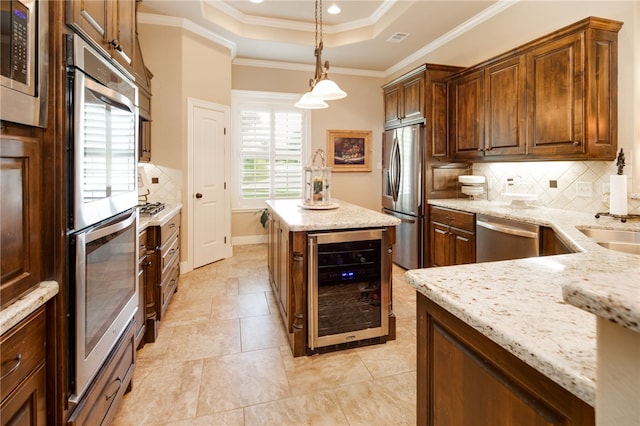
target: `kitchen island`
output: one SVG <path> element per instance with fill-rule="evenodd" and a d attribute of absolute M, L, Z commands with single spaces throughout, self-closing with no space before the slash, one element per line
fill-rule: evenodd
<path fill-rule="evenodd" d="M 351 343 L 331 345 L 332 350 L 361 343 L 383 342 L 395 338 L 395 319 L 392 308 L 391 289 L 392 247 L 395 241 L 395 227 L 401 222 L 397 218 L 341 201 L 333 200 L 337 208 L 325 209 L 310 209 L 302 206 L 300 200 L 270 200 L 266 202 L 269 214 L 269 252 L 268 256 L 269 278 L 289 338 L 289 342 L 294 356 L 300 356 L 313 353 L 313 338 L 310 325 L 309 300 L 315 289 L 309 287 L 313 273 L 310 256 L 310 236 L 334 234 L 341 236 L 359 238 L 361 231 L 369 231 L 383 234 L 382 247 L 378 248 L 380 259 L 377 263 L 381 271 L 383 284 L 388 281 L 387 291 L 379 295 L 383 307 L 388 316 L 388 327 L 386 335 L 380 335 L 375 339 L 354 337 Z"/>
<path fill-rule="evenodd" d="M 463 200 L 431 200 L 430 204 L 472 213 L 481 213 L 551 227 L 564 243 L 576 253 L 570 254 L 407 271 L 407 282 L 418 291 L 418 423 L 424 425 L 438 407 L 429 404 L 449 404 L 449 413 L 459 415 L 454 402 L 443 402 L 443 395 L 436 395 L 439 377 L 433 363 L 445 358 L 432 350 L 437 343 L 440 351 L 452 349 L 446 342 L 454 340 L 468 357 L 465 362 L 481 366 L 483 370 L 516 393 L 518 401 L 526 401 L 527 408 L 551 422 L 559 418 L 570 419 L 569 424 L 594 423 L 593 407 L 597 408 L 597 424 L 616 424 L 634 417 L 612 417 L 610 406 L 602 401 L 601 376 L 601 322 L 626 330 L 626 336 L 635 342 L 630 345 L 637 350 L 640 337 L 640 257 L 603 248 L 581 233 L 579 228 L 592 228 L 640 230 L 638 222 L 623 223 L 608 217 L 596 218 L 591 214 L 543 208 L 513 209 L 507 203 Z M 630 386 L 623 385 L 623 405 L 636 406 L 640 383 L 637 353 L 626 373 Z"/>

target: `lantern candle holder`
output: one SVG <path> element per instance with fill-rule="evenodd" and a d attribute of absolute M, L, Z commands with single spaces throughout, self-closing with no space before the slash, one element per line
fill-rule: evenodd
<path fill-rule="evenodd" d="M 317 149 L 307 166 L 304 168 L 305 190 L 303 204 L 306 206 L 327 206 L 332 204 L 331 199 L 331 167 L 326 167 L 325 154 L 322 149 Z M 315 164 L 319 158 L 320 165 Z"/>

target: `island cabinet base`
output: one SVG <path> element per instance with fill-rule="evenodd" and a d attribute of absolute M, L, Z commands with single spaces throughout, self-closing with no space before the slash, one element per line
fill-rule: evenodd
<path fill-rule="evenodd" d="M 595 425 L 594 408 L 578 398 L 423 295 L 418 292 L 417 297 L 418 356 L 417 373 L 417 425 L 467 425 L 478 424 L 495 425 Z"/>
<path fill-rule="evenodd" d="M 396 324 L 392 309 L 391 296 L 391 270 L 392 266 L 391 257 L 391 249 L 395 239 L 395 227 L 386 228 L 388 247 L 382 247 L 383 267 L 388 268 L 389 283 L 387 292 L 389 296 L 384 298 L 389 308 L 382 311 L 388 320 L 388 332 L 384 335 L 380 335 L 359 339 L 342 344 L 334 344 L 311 348 L 309 333 L 309 261 L 309 234 L 305 231 L 291 231 L 285 222 L 278 217 L 275 213 L 270 211 L 268 255 L 269 279 L 288 337 L 292 352 L 294 357 L 335 350 L 384 342 L 395 339 L 395 328 Z"/>

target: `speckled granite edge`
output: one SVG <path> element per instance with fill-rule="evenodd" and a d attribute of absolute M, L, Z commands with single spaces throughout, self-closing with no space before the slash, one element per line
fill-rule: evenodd
<path fill-rule="evenodd" d="M 0 311 L 0 336 L 17 324 L 52 298 L 59 293 L 59 284 L 54 281 L 44 281 L 35 286 L 30 292 L 22 296 L 16 301 Z"/>
<path fill-rule="evenodd" d="M 139 216 L 138 225 L 138 232 L 141 232 L 148 227 L 153 226 L 162 226 L 182 208 L 182 203 L 176 204 L 167 204 L 163 210 L 156 214 L 152 216 Z"/>
<path fill-rule="evenodd" d="M 640 257 L 621 253 L 601 247 L 581 232 L 582 228 L 619 229 L 640 232 L 640 221 L 630 221 L 623 223 L 614 218 L 608 217 L 595 218 L 595 215 L 579 212 L 538 207 L 523 209 L 513 209 L 506 203 L 477 200 L 441 199 L 443 200 L 430 200 L 429 204 L 472 212 L 486 214 L 551 227 L 570 248 L 577 252 L 588 253 L 589 257 L 585 264 L 595 265 L 594 272 L 600 279 L 581 280 L 581 276 L 590 276 L 585 269 L 583 274 L 577 273 L 573 280 L 562 280 L 561 284 L 565 301 L 577 307 L 634 331 L 640 333 L 640 261 Z M 617 276 L 614 280 L 611 275 L 599 275 L 600 270 L 609 270 Z"/>

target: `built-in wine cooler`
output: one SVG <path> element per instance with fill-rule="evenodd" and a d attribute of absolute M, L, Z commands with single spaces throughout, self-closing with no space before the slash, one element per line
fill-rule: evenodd
<path fill-rule="evenodd" d="M 333 346 L 339 347 L 354 342 L 384 341 L 384 337 L 388 335 L 389 321 L 389 263 L 387 233 L 385 229 L 308 234 L 309 249 L 308 338 L 309 349 L 313 351 Z"/>

